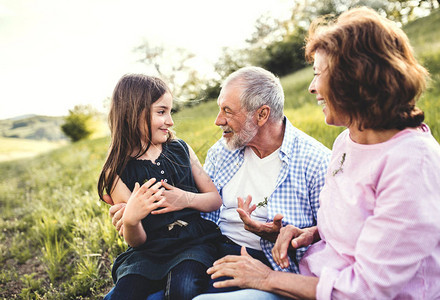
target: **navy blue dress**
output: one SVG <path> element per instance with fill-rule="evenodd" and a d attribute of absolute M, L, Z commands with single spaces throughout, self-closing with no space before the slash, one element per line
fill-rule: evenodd
<path fill-rule="evenodd" d="M 221 232 L 216 224 L 202 218 L 197 210 L 187 208 L 182 210 L 158 215 L 149 215 L 142 220 L 143 227 L 147 234 L 147 241 L 139 247 L 132 247 L 117 257 L 112 269 L 112 276 L 114 282 L 128 274 L 138 274 L 152 280 L 159 280 L 165 277 L 174 266 L 185 260 L 194 260 L 204 264 L 208 269 L 218 257 L 216 244 L 221 238 Z M 172 185 L 186 191 L 198 192 L 192 174 L 188 146 L 181 140 L 174 140 L 163 145 L 162 153 L 156 161 L 131 159 L 120 176 L 121 179 L 132 192 L 136 182 L 143 183 L 150 178 L 154 178 L 158 181 L 163 180 Z M 189 224 L 185 226 L 174 225 L 171 230 L 168 225 L 178 220 L 184 221 Z"/>

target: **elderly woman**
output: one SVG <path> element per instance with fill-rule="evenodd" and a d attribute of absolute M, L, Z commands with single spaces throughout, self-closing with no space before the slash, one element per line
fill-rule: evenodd
<path fill-rule="evenodd" d="M 242 256 L 229 256 L 219 260 L 208 271 L 213 277 L 230 276 L 234 279 L 217 283 L 216 287 L 237 286 L 267 291 L 241 290 L 238 298 L 229 292 L 229 299 L 262 298 L 275 299 L 282 297 L 269 292 L 293 298 L 348 299 L 440 299 L 440 147 L 424 122 L 424 113 L 414 105 L 426 86 L 427 71 L 417 63 L 404 31 L 366 7 L 344 12 L 334 24 L 313 26 L 309 32 L 306 48 L 306 57 L 314 63 L 315 76 L 309 88 L 323 108 L 326 124 L 347 127 L 335 140 L 325 185 L 321 193 L 317 227 L 305 229 L 287 226 L 282 229 L 273 252 L 275 261 L 283 268 L 289 265 L 287 252 L 299 247 L 311 245 L 300 263 L 301 275 L 273 271 L 251 258 L 242 249 Z M 214 294 L 215 299 L 222 299 L 219 294 Z M 210 299 L 203 295 L 196 299 Z"/>

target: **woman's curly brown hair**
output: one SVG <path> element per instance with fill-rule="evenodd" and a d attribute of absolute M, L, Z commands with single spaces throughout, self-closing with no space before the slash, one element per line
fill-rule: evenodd
<path fill-rule="evenodd" d="M 424 121 L 424 113 L 414 105 L 420 96 L 426 88 L 426 82 L 429 76 L 425 68 L 420 65 L 415 58 L 407 36 L 397 25 L 383 17 L 371 9 L 363 7 L 350 10 L 340 15 L 334 23 L 329 23 L 324 17 L 312 22 L 306 42 L 306 58 L 309 62 L 313 61 L 315 52 L 320 49 L 325 53 L 328 65 L 327 73 L 328 83 L 325 98 L 339 112 L 349 117 L 349 125 L 356 123 L 360 130 L 365 129 L 381 130 L 386 129 L 400 129 L 419 126 Z"/>

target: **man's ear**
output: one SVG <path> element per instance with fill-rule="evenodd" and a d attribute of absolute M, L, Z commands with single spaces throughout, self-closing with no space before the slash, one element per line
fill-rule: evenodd
<path fill-rule="evenodd" d="M 262 126 L 266 123 L 269 118 L 270 114 L 270 107 L 266 105 L 262 105 L 257 111 L 257 122 L 258 126 Z"/>

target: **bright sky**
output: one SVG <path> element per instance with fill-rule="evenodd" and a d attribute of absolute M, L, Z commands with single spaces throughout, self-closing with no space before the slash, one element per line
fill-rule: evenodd
<path fill-rule="evenodd" d="M 292 2 L 287 0 L 74 0 L 0 0 L 0 120 L 24 114 L 65 115 L 75 104 L 91 104 L 98 109 L 102 109 L 104 99 L 110 97 L 115 84 L 123 74 L 131 72 L 148 72 L 145 66 L 135 61 L 140 58 L 132 50 L 145 40 L 169 47 L 183 47 L 196 54 L 201 61 L 209 65 L 215 62 L 224 46 L 235 48 L 241 46 L 254 30 L 255 21 L 263 14 L 271 13 L 276 16 L 287 17 Z"/>

